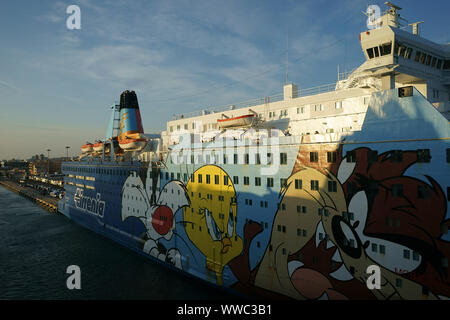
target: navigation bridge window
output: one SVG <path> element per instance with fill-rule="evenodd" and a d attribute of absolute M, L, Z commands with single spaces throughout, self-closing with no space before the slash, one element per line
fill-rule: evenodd
<path fill-rule="evenodd" d="M 390 43 L 385 43 L 381 45 L 372 48 L 366 49 L 366 50 L 369 57 L 371 59 L 375 57 L 383 56 L 387 55 L 391 53 L 392 46 L 392 42 L 388 42 Z"/>
<path fill-rule="evenodd" d="M 410 59 L 413 49 L 399 42 L 397 42 L 395 43 L 396 49 L 395 47 L 394 54 L 395 54 L 406 59 Z"/>

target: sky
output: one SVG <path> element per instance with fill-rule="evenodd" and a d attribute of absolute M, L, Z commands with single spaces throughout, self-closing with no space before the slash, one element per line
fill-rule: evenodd
<path fill-rule="evenodd" d="M 359 32 L 365 31 L 367 18 L 363 13 L 369 4 L 376 4 L 385 11 L 384 1 L 338 0 L 255 0 L 251 1 L 195 0 L 184 1 L 134 0 L 77 0 L 64 1 L 40 0 L 1 0 L 0 6 L 0 159 L 27 159 L 36 154 L 47 154 L 47 149 L 51 149 L 50 157 L 66 156 L 66 145 L 71 155 L 78 155 L 82 144 L 104 138 L 112 106 L 119 101 L 120 93 L 125 90 L 135 90 L 138 96 L 145 133 L 161 132 L 174 115 L 282 93 L 286 75 L 286 49 L 288 48 L 288 78 L 302 89 L 336 82 L 338 64 L 341 71 L 354 69 L 364 61 L 358 38 Z M 400 13 L 409 23 L 424 20 L 420 30 L 422 36 L 438 43 L 450 43 L 450 25 L 448 21 L 450 1 L 444 0 L 417 1 L 405 0 L 392 0 L 395 4 L 403 8 Z M 69 30 L 65 24 L 69 16 L 65 11 L 69 5 L 79 5 L 81 14 L 81 29 Z"/>

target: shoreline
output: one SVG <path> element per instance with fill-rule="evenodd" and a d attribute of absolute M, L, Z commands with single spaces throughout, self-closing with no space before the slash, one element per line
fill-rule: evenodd
<path fill-rule="evenodd" d="M 58 200 L 53 198 L 44 196 L 40 194 L 36 191 L 30 188 L 24 187 L 12 181 L 2 180 L 0 183 L 4 188 L 16 193 L 30 200 L 38 205 L 44 209 L 52 213 L 58 213 Z"/>

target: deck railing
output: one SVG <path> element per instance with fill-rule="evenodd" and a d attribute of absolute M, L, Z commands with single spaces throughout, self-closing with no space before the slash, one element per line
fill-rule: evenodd
<path fill-rule="evenodd" d="M 283 93 L 262 98 L 258 98 L 240 102 L 238 103 L 221 106 L 205 108 L 206 109 L 181 114 L 177 114 L 173 116 L 172 120 L 178 120 L 186 118 L 190 118 L 209 114 L 218 113 L 230 110 L 234 110 L 263 104 L 281 101 L 284 99 Z M 319 94 L 334 91 L 337 83 L 332 83 L 323 85 L 304 89 L 299 88 L 297 97 L 301 97 Z"/>

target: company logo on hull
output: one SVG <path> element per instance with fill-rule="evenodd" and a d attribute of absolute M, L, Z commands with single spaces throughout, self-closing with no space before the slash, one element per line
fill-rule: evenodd
<path fill-rule="evenodd" d="M 96 194 L 96 198 L 93 198 L 83 195 L 83 189 L 77 188 L 75 193 L 74 198 L 75 207 L 80 210 L 102 218 L 104 217 L 105 201 L 101 201 L 101 194 L 99 193 Z"/>

